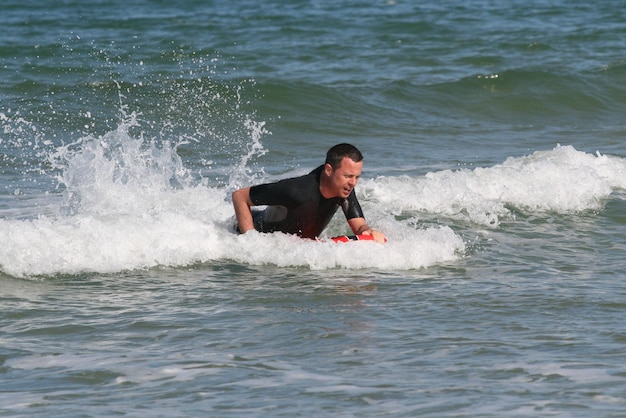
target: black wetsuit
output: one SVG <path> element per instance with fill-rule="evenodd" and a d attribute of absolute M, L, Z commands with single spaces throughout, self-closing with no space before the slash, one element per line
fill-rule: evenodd
<path fill-rule="evenodd" d="M 250 188 L 250 199 L 255 206 L 268 204 L 269 208 L 262 212 L 253 212 L 253 216 L 255 229 L 261 232 L 281 232 L 295 234 L 304 238 L 314 238 L 318 237 L 331 220 L 337 209 L 341 206 L 347 219 L 363 217 L 362 210 L 353 190 L 346 199 L 338 197 L 327 199 L 320 193 L 320 176 L 324 166 L 320 166 L 308 174 L 300 177 L 286 179 L 273 183 L 257 185 Z"/>

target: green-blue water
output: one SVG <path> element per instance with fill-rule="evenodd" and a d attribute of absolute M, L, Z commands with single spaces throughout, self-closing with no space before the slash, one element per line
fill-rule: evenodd
<path fill-rule="evenodd" d="M 626 103 L 626 2 L 613 0 L 595 4 L 576 1 L 366 1 L 225 2 L 89 1 L 4 1 L 0 23 L 0 416 L 495 416 L 618 417 L 626 407 L 626 284 L 626 156 L 624 110 Z M 338 142 L 354 142 L 365 154 L 364 174 L 356 190 L 369 223 L 387 233 L 388 244 L 311 242 L 279 234 L 233 234 L 230 192 L 239 187 L 303 173 L 318 165 L 329 147 Z M 347 232 L 339 215 L 330 225 L 327 236 Z"/>

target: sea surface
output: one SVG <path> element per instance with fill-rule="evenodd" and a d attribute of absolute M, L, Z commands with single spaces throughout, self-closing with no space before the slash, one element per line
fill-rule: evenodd
<path fill-rule="evenodd" d="M 0 417 L 192 417 L 626 417 L 626 1 L 530 0 L 462 0 L 414 1 L 397 0 L 293 1 L 3 0 L 0 16 Z M 351 142 L 365 154 L 363 175 L 356 190 L 369 224 L 387 234 L 386 246 L 371 242 L 331 243 L 324 239 L 348 232 L 339 213 L 318 242 L 281 234 L 234 234 L 231 194 L 237 188 L 306 173 L 322 163 L 327 148 L 339 142 Z"/>

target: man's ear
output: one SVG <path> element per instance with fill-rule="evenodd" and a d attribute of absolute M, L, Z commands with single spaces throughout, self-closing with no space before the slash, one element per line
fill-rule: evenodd
<path fill-rule="evenodd" d="M 328 163 L 327 162 L 324 166 L 324 174 L 327 176 L 331 176 L 331 175 L 333 171 L 332 165 Z"/>

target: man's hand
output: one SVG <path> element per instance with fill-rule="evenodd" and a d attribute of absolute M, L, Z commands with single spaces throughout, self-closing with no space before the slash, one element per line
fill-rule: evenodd
<path fill-rule="evenodd" d="M 348 222 L 353 232 L 357 235 L 363 234 L 373 236 L 374 240 L 379 243 L 384 244 L 387 240 L 384 234 L 381 232 L 373 229 L 368 226 L 364 218 L 353 218 L 348 220 Z"/>
<path fill-rule="evenodd" d="M 387 240 L 385 236 L 382 232 L 369 228 L 362 231 L 360 234 L 373 236 L 374 240 L 379 243 L 383 244 L 387 242 Z"/>

